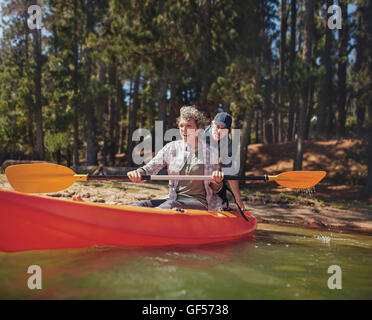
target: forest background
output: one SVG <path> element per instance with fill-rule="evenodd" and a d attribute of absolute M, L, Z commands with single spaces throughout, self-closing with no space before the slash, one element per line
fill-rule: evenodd
<path fill-rule="evenodd" d="M 156 119 L 164 122 L 164 130 L 175 127 L 180 105 L 196 105 L 212 118 L 219 111 L 224 110 L 234 115 L 233 127 L 241 129 L 241 175 L 248 170 L 248 146 L 252 144 L 277 145 L 293 143 L 293 170 L 301 170 L 306 141 L 320 141 L 350 139 L 357 142 L 357 160 L 365 169 L 359 182 L 368 194 L 372 196 L 372 0 L 157 0 L 1 0 L 0 62 L 0 163 L 7 159 L 52 161 L 70 166 L 95 165 L 100 161 L 106 166 L 133 166 L 131 154 L 135 145 L 131 137 L 136 128 L 146 128 L 153 132 Z M 31 28 L 28 7 L 38 4 L 42 10 L 41 29 Z"/>

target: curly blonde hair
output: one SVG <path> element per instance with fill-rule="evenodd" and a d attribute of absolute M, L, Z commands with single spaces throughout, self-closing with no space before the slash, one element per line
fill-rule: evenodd
<path fill-rule="evenodd" d="M 195 122 L 198 129 L 204 128 L 208 123 L 208 120 L 204 113 L 200 111 L 194 106 L 182 106 L 180 110 L 180 115 L 177 119 L 177 125 L 179 125 L 181 118 L 187 120 L 191 120 L 192 118 Z"/>

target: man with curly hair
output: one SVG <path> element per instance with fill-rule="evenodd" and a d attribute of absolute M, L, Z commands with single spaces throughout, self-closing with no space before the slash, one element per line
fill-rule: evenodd
<path fill-rule="evenodd" d="M 169 180 L 169 193 L 167 199 L 144 200 L 131 204 L 137 206 L 164 208 L 202 209 L 205 210 L 218 210 L 221 206 L 222 202 L 221 198 L 217 196 L 217 192 L 222 188 L 223 173 L 217 170 L 218 166 L 217 160 L 218 150 L 206 144 L 206 142 L 198 138 L 198 131 L 203 129 L 207 120 L 202 112 L 191 106 L 183 106 L 180 111 L 180 116 L 178 119 L 179 132 L 181 136 L 181 140 L 173 141 L 165 145 L 149 163 L 138 169 L 127 173 L 130 180 L 134 182 L 142 182 L 141 176 L 146 175 L 155 175 L 166 166 L 169 175 L 212 175 L 212 181 L 192 180 Z"/>

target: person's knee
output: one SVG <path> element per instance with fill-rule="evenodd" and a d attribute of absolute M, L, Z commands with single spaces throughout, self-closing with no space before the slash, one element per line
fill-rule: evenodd
<path fill-rule="evenodd" d="M 167 209 L 171 209 L 179 206 L 177 202 L 178 201 L 172 200 L 168 200 L 166 201 L 157 207 L 160 208 Z"/>
<path fill-rule="evenodd" d="M 150 207 L 155 208 L 153 207 L 158 207 L 163 204 L 163 203 L 167 201 L 164 199 L 157 199 L 153 200 L 144 200 L 138 201 L 130 205 L 133 206 L 146 207 Z"/>
<path fill-rule="evenodd" d="M 146 200 L 140 200 L 142 201 L 138 201 L 134 203 L 130 204 L 130 206 L 136 206 L 143 207 L 147 207 L 148 205 Z"/>

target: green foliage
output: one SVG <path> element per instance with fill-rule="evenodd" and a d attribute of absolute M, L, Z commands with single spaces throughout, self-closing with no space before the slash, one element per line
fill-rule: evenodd
<path fill-rule="evenodd" d="M 50 134 L 50 133 L 45 136 L 45 146 L 48 151 L 48 152 L 53 153 L 60 152 L 64 150 L 67 150 L 71 145 L 71 135 L 67 132 L 61 132 L 54 134 Z"/>
<path fill-rule="evenodd" d="M 227 67 L 224 76 L 219 76 L 213 84 L 210 93 L 210 98 L 218 101 L 221 103 L 231 103 L 230 109 L 235 119 L 240 119 L 244 113 L 248 108 L 254 108 L 258 106 L 262 97 L 255 87 L 255 63 L 250 59 L 239 56 Z"/>
<path fill-rule="evenodd" d="M 296 106 L 302 102 L 304 85 L 309 78 L 314 85 L 313 110 L 309 111 L 309 119 L 315 113 L 319 102 L 319 92 L 324 74 L 325 26 L 325 9 L 320 3 L 316 4 L 311 67 L 305 68 L 302 62 L 304 7 L 302 2 L 298 2 L 295 60 L 290 62 L 288 51 L 284 61 L 284 82 L 278 83 L 280 63 L 280 0 L 203 0 L 199 1 L 179 0 L 62 0 L 46 0 L 40 3 L 44 6 L 42 40 L 42 107 L 46 149 L 50 158 L 70 161 L 74 144 L 73 133 L 77 130 L 76 138 L 80 156 L 88 153 L 88 137 L 95 148 L 90 149 L 104 155 L 128 148 L 130 113 L 137 101 L 134 125 L 151 129 L 158 118 L 161 101 L 168 103 L 166 117 L 177 116 L 178 108 L 169 105 L 171 97 L 176 105 L 196 104 L 212 114 L 216 112 L 219 104 L 228 105 L 238 125 L 242 126 L 245 113 L 250 109 L 266 121 L 273 118 L 279 108 L 285 116 L 283 123 L 285 129 L 290 98 L 294 99 Z M 36 138 L 35 117 L 35 88 L 36 64 L 34 48 L 34 34 L 28 29 L 25 14 L 28 1 L 8 0 L 3 2 L 2 16 L 4 25 L 0 48 L 0 160 L 20 151 L 22 157 L 33 157 Z M 350 100 L 347 124 L 356 126 L 355 107 L 368 106 L 371 86 L 370 69 L 366 63 L 369 47 L 364 45 L 360 68 L 354 69 L 352 55 L 339 52 L 337 37 L 333 34 L 332 60 L 336 63 L 348 61 L 347 88 Z M 349 47 L 361 37 L 362 33 L 351 23 Z M 288 24 L 286 47 L 289 48 L 291 18 L 288 0 Z M 134 93 L 134 83 L 139 73 L 139 91 Z M 336 113 L 336 93 L 329 114 Z M 336 88 L 337 75 L 335 66 L 333 83 Z M 367 13 L 363 13 L 362 23 L 366 23 Z M 203 93 L 208 99 L 205 105 L 202 101 Z M 284 101 L 278 102 L 279 91 Z M 365 7 L 365 0 L 357 3 Z M 362 124 L 368 125 L 367 117 Z"/>

